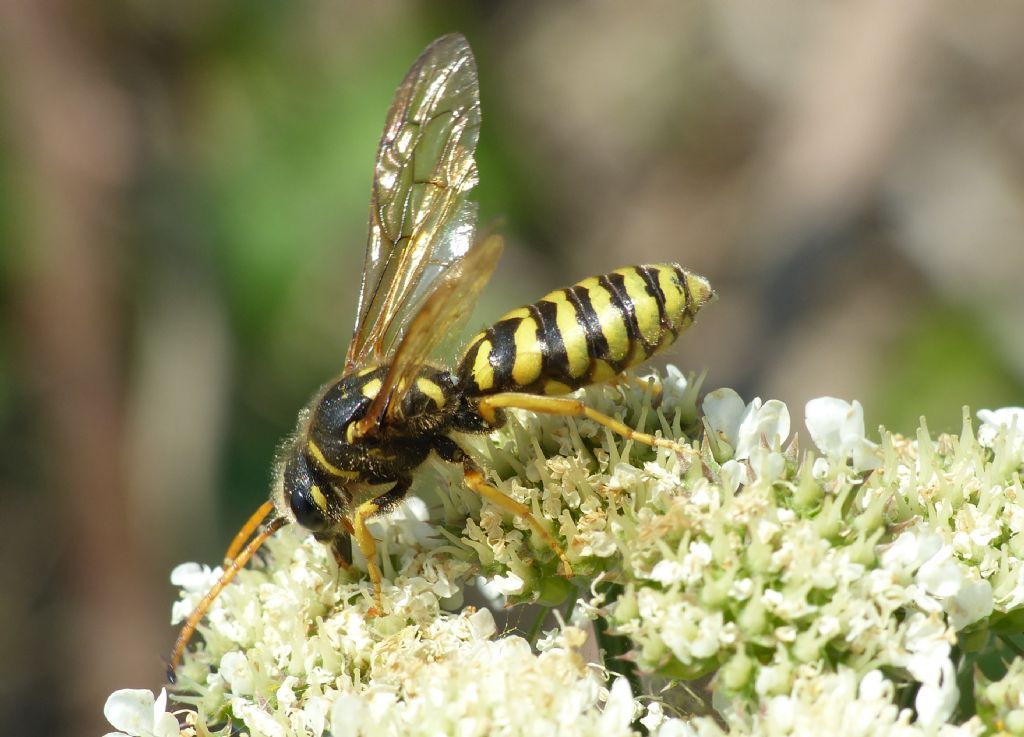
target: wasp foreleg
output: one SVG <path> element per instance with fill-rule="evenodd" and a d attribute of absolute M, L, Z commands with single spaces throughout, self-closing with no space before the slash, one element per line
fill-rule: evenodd
<path fill-rule="evenodd" d="M 366 521 L 372 517 L 392 511 L 405 497 L 411 485 L 411 477 L 398 478 L 394 486 L 384 493 L 359 505 L 354 512 L 352 522 L 354 538 L 367 563 L 367 568 L 373 588 L 374 606 L 367 612 L 367 616 L 379 616 L 383 614 L 382 595 L 382 575 L 376 559 L 376 550 L 377 542 L 366 525 Z"/>
<path fill-rule="evenodd" d="M 337 537 L 331 542 L 330 549 L 335 560 L 339 567 L 346 572 L 350 570 L 352 563 L 352 547 L 351 543 L 353 530 L 349 529 L 349 535 L 341 535 Z"/>

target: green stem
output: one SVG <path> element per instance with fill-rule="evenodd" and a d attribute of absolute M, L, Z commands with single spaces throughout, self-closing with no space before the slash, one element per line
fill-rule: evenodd
<path fill-rule="evenodd" d="M 1019 657 L 1024 656 L 1024 649 L 1008 635 L 1000 635 L 999 639 L 1005 646 Z"/>
<path fill-rule="evenodd" d="M 551 607 L 547 606 L 542 606 L 536 619 L 527 634 L 527 639 L 531 646 L 534 647 L 542 626 L 550 611 L 551 611 Z"/>
<path fill-rule="evenodd" d="M 635 661 L 628 657 L 633 645 L 628 637 L 612 634 L 610 625 L 604 617 L 600 617 L 593 623 L 597 644 L 601 652 L 603 664 L 608 671 L 626 679 L 635 698 L 643 693 L 641 680 Z M 599 589 L 604 594 L 606 606 L 616 601 L 623 592 L 622 585 L 609 583 Z M 637 721 L 631 726 L 643 735 L 648 734 L 646 728 Z"/>
<path fill-rule="evenodd" d="M 567 624 L 571 622 L 575 607 L 578 600 L 578 598 L 575 594 L 570 596 L 568 605 L 564 614 L 564 620 Z"/>

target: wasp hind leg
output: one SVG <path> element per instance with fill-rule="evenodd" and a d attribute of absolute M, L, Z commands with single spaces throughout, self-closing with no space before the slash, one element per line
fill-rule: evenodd
<path fill-rule="evenodd" d="M 390 490 L 359 505 L 353 514 L 352 527 L 352 534 L 359 549 L 365 558 L 373 589 L 374 605 L 366 614 L 371 617 L 383 615 L 382 592 L 382 574 L 376 558 L 377 541 L 370 532 L 366 523 L 368 519 L 393 510 L 405 497 L 411 484 L 411 478 L 400 478 Z"/>
<path fill-rule="evenodd" d="M 606 382 L 612 386 L 625 386 L 632 385 L 642 390 L 650 392 L 655 397 L 659 396 L 662 391 L 660 384 L 651 382 L 646 379 L 637 377 L 631 374 L 624 373 L 620 373 Z"/>
<path fill-rule="evenodd" d="M 573 569 L 563 549 L 548 531 L 532 513 L 527 506 L 513 499 L 496 487 L 486 482 L 484 474 L 461 448 L 450 438 L 443 436 L 435 440 L 435 450 L 442 459 L 462 465 L 464 473 L 464 482 L 469 489 L 504 510 L 525 520 L 534 532 L 538 534 L 558 557 L 563 567 L 563 574 L 567 577 L 573 576 Z"/>
<path fill-rule="evenodd" d="M 628 440 L 633 440 L 650 446 L 668 448 L 684 456 L 693 456 L 696 452 L 690 447 L 667 438 L 660 437 L 636 430 L 620 421 L 593 409 L 581 401 L 564 397 L 550 397 L 524 393 L 508 392 L 483 397 L 478 402 L 478 411 L 485 420 L 494 424 L 500 424 L 501 409 L 521 409 L 540 414 L 585 417 L 609 429 Z"/>

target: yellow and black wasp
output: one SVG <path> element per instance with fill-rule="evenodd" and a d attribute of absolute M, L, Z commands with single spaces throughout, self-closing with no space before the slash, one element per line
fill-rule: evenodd
<path fill-rule="evenodd" d="M 282 453 L 273 494 L 238 533 L 228 551 L 224 574 L 184 624 L 169 667 L 172 675 L 191 636 L 214 599 L 270 535 L 287 523 L 296 522 L 332 548 L 340 564 L 346 565 L 352 539 L 366 557 L 375 604 L 370 614 L 382 612 L 381 576 L 367 519 L 393 510 L 406 497 L 414 473 L 432 453 L 463 468 L 466 487 L 528 522 L 560 559 L 565 576 L 573 573 L 563 550 L 526 507 L 487 483 L 483 472 L 457 443 L 459 433 L 487 433 L 503 425 L 507 408 L 589 418 L 626 437 L 651 445 L 678 447 L 673 441 L 640 432 L 565 395 L 586 385 L 611 380 L 668 345 L 693 322 L 698 310 L 715 296 L 707 280 L 672 263 L 626 267 L 551 293 L 535 303 L 512 311 L 472 339 L 453 371 L 429 365 L 430 353 L 470 311 L 495 268 L 503 245 L 498 236 L 476 238 L 476 206 L 467 195 L 478 179 L 474 156 L 481 120 L 476 63 L 465 37 L 454 33 L 436 40 L 418 57 L 395 94 L 378 149 L 370 204 L 368 241 L 355 326 L 342 373 L 320 389 L 299 416 L 297 431 Z M 272 521 L 256 535 L 257 528 L 272 514 Z"/>

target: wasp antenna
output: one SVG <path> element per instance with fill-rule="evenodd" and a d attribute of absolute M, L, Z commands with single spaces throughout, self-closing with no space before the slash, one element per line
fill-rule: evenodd
<path fill-rule="evenodd" d="M 288 517 L 277 517 L 261 532 L 249 542 L 241 552 L 231 560 L 217 582 L 198 604 L 183 626 L 177 639 L 168 670 L 168 679 L 172 684 L 176 680 L 174 675 L 186 647 L 198 625 L 209 609 L 215 599 L 249 561 L 266 540 L 289 522 Z"/>
<path fill-rule="evenodd" d="M 226 564 L 235 558 L 266 517 L 274 510 L 274 505 L 272 501 L 268 500 L 261 505 L 250 517 L 235 536 L 225 555 L 224 559 Z"/>

